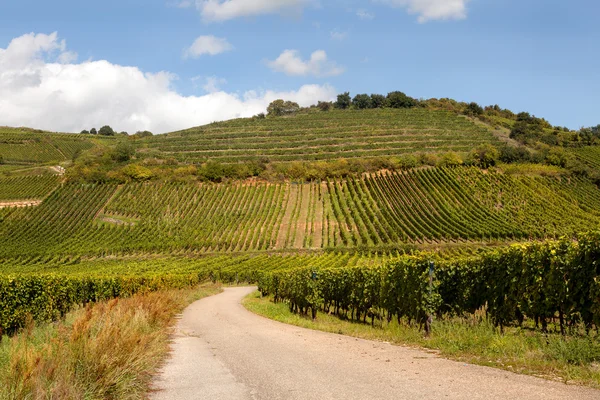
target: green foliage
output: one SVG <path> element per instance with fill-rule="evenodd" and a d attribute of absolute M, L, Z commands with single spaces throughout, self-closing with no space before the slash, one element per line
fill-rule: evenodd
<path fill-rule="evenodd" d="M 298 104 L 294 102 L 289 101 L 285 101 L 281 99 L 279 99 L 270 103 L 267 110 L 269 116 L 280 116 L 292 114 L 298 112 L 300 108 Z"/>
<path fill-rule="evenodd" d="M 482 168 L 488 168 L 496 164 L 500 157 L 500 153 L 497 148 L 489 144 L 484 144 L 477 147 L 471 152 L 470 157 L 474 164 Z"/>
<path fill-rule="evenodd" d="M 414 107 L 418 105 L 418 101 L 408 96 L 404 93 L 399 91 L 396 91 L 388 93 L 387 98 L 387 105 L 392 108 L 410 108 Z"/>
<path fill-rule="evenodd" d="M 30 200 L 31 199 L 42 199 L 58 186 L 61 178 L 57 175 L 49 175 L 19 176 L 4 178 L 0 178 L 0 201 Z"/>
<path fill-rule="evenodd" d="M 11 334 L 25 326 L 29 316 L 36 321 L 53 321 L 59 319 L 76 306 L 119 297 L 126 297 L 134 294 L 174 288 L 188 288 L 199 284 L 203 277 L 197 274 L 186 276 L 164 274 L 153 277 L 88 277 L 76 278 L 54 275 L 20 276 L 0 276 L 0 334 Z"/>
<path fill-rule="evenodd" d="M 114 136 L 115 134 L 114 130 L 109 126 L 107 125 L 104 126 L 99 129 L 98 133 L 99 135 L 106 136 Z"/>
<path fill-rule="evenodd" d="M 371 102 L 372 108 L 383 108 L 387 105 L 387 101 L 386 97 L 380 94 L 371 94 Z"/>
<path fill-rule="evenodd" d="M 143 131 L 138 131 L 132 136 L 140 139 L 153 136 L 153 133 L 149 131 L 145 130 Z"/>
<path fill-rule="evenodd" d="M 349 109 L 352 104 L 352 102 L 349 91 L 344 93 L 340 94 L 337 96 L 337 100 L 335 103 L 335 108 L 342 109 Z"/>
<path fill-rule="evenodd" d="M 146 181 L 152 179 L 154 175 L 151 170 L 143 166 L 136 164 L 129 164 L 122 169 L 121 172 L 128 177 L 136 181 Z"/>
<path fill-rule="evenodd" d="M 500 327 L 522 323 L 525 317 L 540 322 L 540 328 L 546 331 L 549 321 L 558 315 L 561 332 L 565 332 L 568 327 L 581 322 L 587 329 L 600 324 L 600 272 L 596 264 L 600 254 L 600 231 L 579 236 L 578 243 L 568 239 L 552 242 L 518 245 L 466 259 L 438 260 L 434 274 L 430 275 L 430 256 L 402 258 L 398 261 L 379 267 L 363 267 L 330 269 L 314 267 L 263 274 L 259 279 L 259 289 L 264 295 L 273 294 L 276 301 L 288 301 L 291 310 L 305 314 L 310 310 L 314 319 L 317 309 L 355 320 L 404 318 L 423 323 L 428 315 L 460 315 L 484 308 L 491 319 Z"/>
<path fill-rule="evenodd" d="M 478 104 L 474 102 L 472 102 L 467 105 L 466 110 L 466 114 L 468 115 L 475 116 L 479 116 L 483 114 L 484 112 L 483 108 Z"/>
<path fill-rule="evenodd" d="M 90 132 L 89 131 L 84 129 L 84 130 L 81 131 L 80 134 L 90 134 Z"/>
<path fill-rule="evenodd" d="M 95 135 L 99 133 L 97 131 L 96 128 L 91 128 L 90 133 L 90 134 Z"/>
<path fill-rule="evenodd" d="M 134 147 L 130 144 L 126 142 L 119 142 L 111 153 L 111 157 L 114 161 L 119 162 L 125 162 L 130 160 L 135 153 Z"/>
<path fill-rule="evenodd" d="M 371 98 L 368 94 L 358 94 L 353 98 L 352 103 L 356 109 L 366 109 L 373 108 L 373 104 Z"/>

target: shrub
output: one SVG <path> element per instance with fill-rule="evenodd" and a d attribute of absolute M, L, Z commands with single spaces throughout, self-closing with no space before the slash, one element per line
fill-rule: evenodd
<path fill-rule="evenodd" d="M 399 91 L 396 91 L 388 93 L 387 98 L 387 102 L 389 107 L 394 108 L 410 108 L 414 107 L 419 103 L 413 98 L 408 96 L 404 93 Z"/>

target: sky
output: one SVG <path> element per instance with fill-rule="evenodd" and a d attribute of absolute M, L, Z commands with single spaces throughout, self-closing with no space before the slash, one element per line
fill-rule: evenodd
<path fill-rule="evenodd" d="M 319 101 L 334 100 L 338 93 L 383 93 L 400 90 L 415 98 L 447 97 L 485 105 L 496 104 L 516 112 L 525 111 L 571 129 L 600 124 L 600 2 L 593 0 L 133 0 L 82 1 L 78 0 L 0 0 L 0 125 L 32 127 L 57 131 L 76 132 L 108 124 L 118 131 L 134 132 L 141 130 L 163 133 L 231 118 L 246 117 L 265 111 L 269 102 L 280 97 L 307 106 Z"/>

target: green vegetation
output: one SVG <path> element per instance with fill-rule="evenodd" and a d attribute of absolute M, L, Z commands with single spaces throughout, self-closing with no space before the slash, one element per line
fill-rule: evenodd
<path fill-rule="evenodd" d="M 223 252 L 346 249 L 396 249 L 411 245 L 419 246 L 463 243 L 467 241 L 493 243 L 552 237 L 594 229 L 600 223 L 600 216 L 594 206 L 600 203 L 600 190 L 584 178 L 538 177 L 503 174 L 492 170 L 482 171 L 474 167 L 428 168 L 402 173 L 385 173 L 353 178 L 301 184 L 236 183 L 227 185 L 151 182 L 120 185 L 68 183 L 57 189 L 36 209 L 12 209 L 6 214 L 0 227 L 0 257 L 89 255 L 106 254 L 167 253 L 186 251 L 205 253 Z"/>
<path fill-rule="evenodd" d="M 135 142 L 138 148 L 138 156 L 168 158 L 188 163 L 203 163 L 209 160 L 227 163 L 236 163 L 242 161 L 278 162 L 295 160 L 310 161 L 346 158 L 389 157 L 424 152 L 470 152 L 472 148 L 484 143 L 498 143 L 490 131 L 452 113 L 419 109 L 394 110 L 390 109 L 339 111 L 300 113 L 288 117 L 257 119 L 239 119 L 149 138 Z"/>
<path fill-rule="evenodd" d="M 490 320 L 502 330 L 504 326 L 516 325 L 523 326 L 525 320 L 532 321 L 546 333 L 550 323 L 564 335 L 568 329 L 572 334 L 582 326 L 587 333 L 592 327 L 600 325 L 600 271 L 596 265 L 600 255 L 600 231 L 580 236 L 576 243 L 569 239 L 524 245 L 518 245 L 466 259 L 438 260 L 435 271 L 432 255 L 417 257 L 405 257 L 381 267 L 323 268 L 303 268 L 263 274 L 259 280 L 259 289 L 263 295 L 273 294 L 275 301 L 287 301 L 291 310 L 305 315 L 310 311 L 314 319 L 319 309 L 348 319 L 366 322 L 368 317 L 373 325 L 375 320 L 406 320 L 425 324 L 431 316 L 472 314 L 482 309 Z"/>
<path fill-rule="evenodd" d="M 42 199 L 58 186 L 60 179 L 59 175 L 39 175 L 35 176 L 20 176 L 9 178 L 0 178 L 0 202 L 19 200 Z"/>

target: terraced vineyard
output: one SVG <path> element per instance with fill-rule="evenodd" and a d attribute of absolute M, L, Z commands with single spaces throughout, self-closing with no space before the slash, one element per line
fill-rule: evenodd
<path fill-rule="evenodd" d="M 600 146 L 588 146 L 572 150 L 575 155 L 586 164 L 595 169 L 600 169 Z"/>
<path fill-rule="evenodd" d="M 37 208 L 5 210 L 0 230 L 0 257 L 11 258 L 21 255 L 89 255 L 192 252 L 198 254 L 360 248 L 398 249 L 408 245 L 414 246 L 453 243 L 503 241 L 550 237 L 593 229 L 599 226 L 600 220 L 596 205 L 600 204 L 600 189 L 586 181 L 533 177 L 520 177 L 463 167 L 453 169 L 431 168 L 402 173 L 386 173 L 351 179 L 301 184 L 245 184 L 207 185 L 172 183 L 146 183 L 118 185 L 67 184 L 55 191 Z"/>
<path fill-rule="evenodd" d="M 254 160 L 286 161 L 295 160 L 311 161 L 344 158 L 363 158 L 385 156 L 396 156 L 420 152 L 441 152 L 445 151 L 468 152 L 481 143 L 498 143 L 490 131 L 450 112 L 419 109 L 404 110 L 386 109 L 375 110 L 315 112 L 282 118 L 250 119 L 238 119 L 153 137 L 139 142 L 140 153 L 159 154 L 164 158 L 172 157 L 182 162 L 201 163 L 210 159 L 227 163 Z"/>
<path fill-rule="evenodd" d="M 82 151 L 92 148 L 94 144 L 90 135 L 67 134 L 39 132 L 28 130 L 24 130 L 9 128 L 0 128 L 0 154 L 6 163 L 19 164 L 30 164 L 55 163 L 67 160 L 72 159 L 74 155 Z M 112 140 L 103 137 L 102 140 Z"/>

